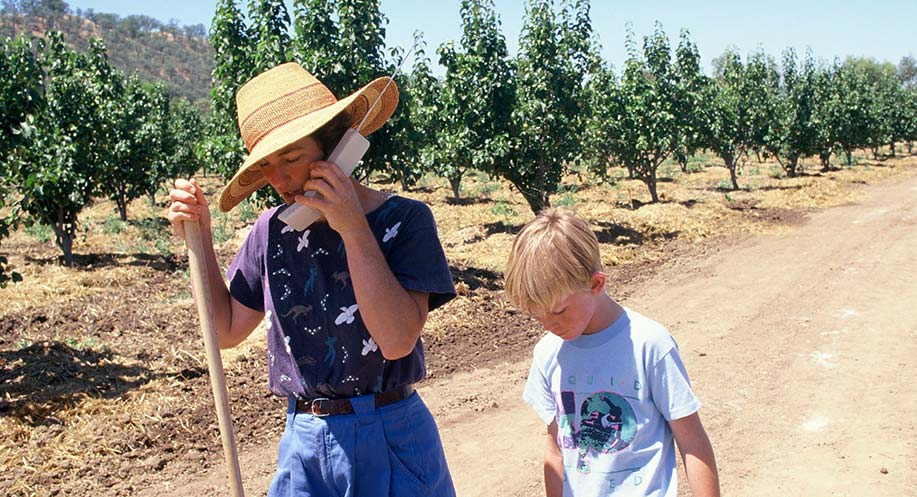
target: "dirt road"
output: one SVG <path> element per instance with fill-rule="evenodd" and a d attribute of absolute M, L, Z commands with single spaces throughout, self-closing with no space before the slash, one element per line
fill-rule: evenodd
<path fill-rule="evenodd" d="M 755 237 L 692 260 L 672 261 L 630 292 L 625 304 L 666 324 L 675 334 L 703 406 L 701 414 L 716 449 L 724 496 L 917 496 L 917 363 L 917 222 L 917 178 L 899 180 L 865 188 L 863 202 L 812 214 L 805 222 L 777 234 Z M 519 398 L 529 358 L 520 356 L 501 366 L 461 374 L 422 386 L 421 391 L 439 421 L 459 496 L 539 495 L 543 426 Z M 188 481 L 169 481 L 138 495 L 163 497 L 225 494 L 223 466 Z M 276 440 L 241 456 L 247 496 L 263 495 L 273 472 Z"/>

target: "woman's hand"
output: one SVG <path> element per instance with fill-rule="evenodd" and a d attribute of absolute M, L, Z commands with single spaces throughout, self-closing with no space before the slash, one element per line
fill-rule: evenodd
<path fill-rule="evenodd" d="M 189 180 L 177 179 L 173 188 L 169 191 L 169 196 L 171 203 L 167 214 L 167 218 L 172 226 L 174 232 L 181 238 L 185 240 L 184 221 L 199 221 L 202 232 L 209 233 L 211 228 L 211 218 L 208 204 L 202 190 L 193 178 Z"/>
<path fill-rule="evenodd" d="M 337 165 L 324 161 L 315 161 L 310 172 L 310 178 L 303 186 L 304 191 L 314 191 L 317 195 L 313 197 L 299 195 L 294 198 L 296 202 L 318 210 L 322 213 L 331 228 L 343 236 L 354 230 L 367 227 L 364 211 L 351 178 L 345 175 Z"/>

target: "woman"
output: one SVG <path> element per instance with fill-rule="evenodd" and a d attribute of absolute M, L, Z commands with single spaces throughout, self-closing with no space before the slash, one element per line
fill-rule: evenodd
<path fill-rule="evenodd" d="M 211 282 L 213 309 L 221 349 L 241 343 L 263 319 L 267 328 L 269 388 L 275 394 L 289 398 L 286 430 L 281 438 L 277 471 L 268 496 L 368 496 L 455 495 L 435 422 L 412 385 L 426 376 L 420 335 L 428 313 L 456 296 L 431 211 L 423 203 L 374 190 L 343 174 L 338 166 L 324 161 L 349 126 L 364 122 L 359 131 L 365 135 L 381 127 L 397 107 L 397 88 L 386 78 L 379 78 L 339 102 L 318 79 L 293 62 L 270 69 L 250 81 L 237 92 L 239 129 L 250 155 L 220 195 L 220 208 L 226 212 L 263 185 L 270 184 L 285 202 L 261 214 L 227 271 L 228 285 L 223 279 L 212 247 L 210 207 L 195 180 L 178 180 L 171 191 L 168 218 L 177 234 L 184 237 L 183 221 L 200 221 Z M 299 232 L 276 218 L 295 202 L 320 211 L 321 219 Z"/>

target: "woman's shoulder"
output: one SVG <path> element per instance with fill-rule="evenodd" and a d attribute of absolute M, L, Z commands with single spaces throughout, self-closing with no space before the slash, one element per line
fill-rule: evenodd
<path fill-rule="evenodd" d="M 433 224 L 433 214 L 429 206 L 422 201 L 394 194 L 388 197 L 380 206 L 370 214 L 374 216 L 378 219 L 387 220 L 397 216 L 401 220 L 403 224 Z"/>

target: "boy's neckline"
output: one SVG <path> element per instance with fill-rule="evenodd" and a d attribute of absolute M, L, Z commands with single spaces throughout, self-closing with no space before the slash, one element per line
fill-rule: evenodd
<path fill-rule="evenodd" d="M 622 306 L 622 311 L 612 323 L 605 328 L 597 332 L 588 335 L 584 334 L 572 340 L 564 341 L 565 344 L 569 344 L 578 348 L 590 348 L 598 346 L 608 341 L 617 336 L 622 329 L 629 323 L 629 318 L 627 309 Z"/>

